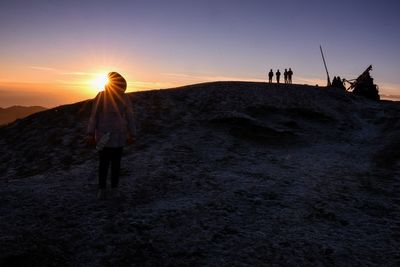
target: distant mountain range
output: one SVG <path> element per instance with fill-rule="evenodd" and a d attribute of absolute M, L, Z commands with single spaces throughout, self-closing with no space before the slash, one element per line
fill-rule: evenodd
<path fill-rule="evenodd" d="M 2 125 L 10 123 L 16 120 L 16 119 L 20 119 L 28 116 L 34 113 L 40 112 L 41 111 L 46 110 L 46 108 L 39 106 L 31 106 L 27 107 L 23 106 L 10 106 L 12 107 L 4 108 L 0 108 L 0 125 Z"/>

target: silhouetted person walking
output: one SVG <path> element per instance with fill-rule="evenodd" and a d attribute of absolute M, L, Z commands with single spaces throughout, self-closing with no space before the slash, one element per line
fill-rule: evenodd
<path fill-rule="evenodd" d="M 287 74 L 288 76 L 288 83 L 292 84 L 292 78 L 293 72 L 290 67 L 289 70 Z"/>
<path fill-rule="evenodd" d="M 285 84 L 288 83 L 288 73 L 287 69 L 285 69 L 284 74 L 284 82 Z"/>
<path fill-rule="evenodd" d="M 341 76 L 334 76 L 334 78 L 333 78 L 331 86 L 334 87 L 342 89 L 345 89 L 344 83 L 340 77 Z"/>
<path fill-rule="evenodd" d="M 272 68 L 268 74 L 269 79 L 269 83 L 272 83 L 272 79 L 274 74 Z"/>
<path fill-rule="evenodd" d="M 344 78 L 343 81 L 339 75 L 337 78 L 338 89 L 339 88 L 345 90 L 346 89 L 344 85 Z"/>
<path fill-rule="evenodd" d="M 133 143 L 135 132 L 135 127 L 132 106 L 130 99 L 125 93 L 127 85 L 126 81 L 119 73 L 113 72 L 108 73 L 108 82 L 105 86 L 105 90 L 97 95 L 93 102 L 92 110 L 87 129 L 87 140 L 88 144 L 96 145 L 99 156 L 99 172 L 98 176 L 99 182 L 99 189 L 97 197 L 100 199 L 104 199 L 106 195 L 107 176 L 109 167 L 111 164 L 111 193 L 117 196 L 119 194 L 118 189 L 120 168 L 123 146 Z"/>
<path fill-rule="evenodd" d="M 332 87 L 337 87 L 337 78 L 335 75 L 334 77 L 331 84 Z"/>
<path fill-rule="evenodd" d="M 279 68 L 276 73 L 276 78 L 278 85 L 280 81 L 280 76 L 281 74 L 279 70 Z"/>

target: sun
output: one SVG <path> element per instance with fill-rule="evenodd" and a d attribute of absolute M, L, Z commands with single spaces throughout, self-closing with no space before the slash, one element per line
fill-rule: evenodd
<path fill-rule="evenodd" d="M 103 91 L 105 86 L 109 82 L 107 74 L 99 74 L 95 76 L 95 77 L 91 82 L 91 86 L 97 91 Z"/>

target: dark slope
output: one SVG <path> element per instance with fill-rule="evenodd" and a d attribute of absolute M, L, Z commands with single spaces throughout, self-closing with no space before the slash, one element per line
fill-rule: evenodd
<path fill-rule="evenodd" d="M 323 138 L 341 136 L 338 132 L 351 130 L 354 125 L 353 118 L 359 107 L 353 104 L 355 98 L 338 90 L 332 89 L 322 89 L 306 86 L 286 86 L 266 85 L 262 83 L 218 82 L 188 86 L 176 89 L 132 93 L 131 97 L 137 117 L 139 127 L 138 146 L 148 138 L 167 133 L 179 127 L 207 126 L 211 129 L 217 127 L 229 128 L 229 133 L 239 137 L 274 143 L 274 138 L 288 137 L 288 140 L 306 134 L 308 142 L 312 142 L 312 138 Z M 0 130 L 0 141 L 4 142 L 4 152 L 1 156 L 1 170 L 6 173 L 10 171 L 16 177 L 30 176 L 55 167 L 69 168 L 72 164 L 84 162 L 92 157 L 92 151 L 88 150 L 84 143 L 84 133 L 90 111 L 91 100 L 74 104 L 57 107 L 21 120 Z M 359 105 L 364 102 L 360 98 Z"/>
<path fill-rule="evenodd" d="M 267 265 L 304 266 L 389 266 L 398 264 L 399 202 L 399 170 L 397 149 L 400 121 L 400 105 L 392 102 L 372 102 L 338 90 L 306 86 L 235 82 L 215 82 L 164 90 L 134 93 L 130 95 L 135 108 L 139 131 L 136 144 L 125 150 L 121 182 L 122 198 L 96 202 L 96 154 L 84 145 L 83 138 L 91 103 L 87 101 L 54 109 L 30 116 L 0 130 L 1 153 L 0 200 L 1 227 L 0 232 L 0 265 L 4 263 L 37 266 L 263 266 Z"/>

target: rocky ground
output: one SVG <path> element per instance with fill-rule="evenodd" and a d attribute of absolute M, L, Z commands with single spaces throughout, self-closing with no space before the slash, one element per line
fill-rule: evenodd
<path fill-rule="evenodd" d="M 85 146 L 83 139 L 91 102 L 86 101 L 38 113 L 0 129 L 0 222 L 0 266 L 290 266 L 395 266 L 400 264 L 400 180 L 399 176 L 400 140 L 400 105 L 396 102 L 372 102 L 337 89 L 329 89 L 308 86 L 237 82 L 216 82 L 189 86 L 175 89 L 134 93 L 130 95 L 134 107 L 139 130 L 136 143 L 125 149 L 121 181 L 121 197 L 96 201 L 96 152 Z"/>

